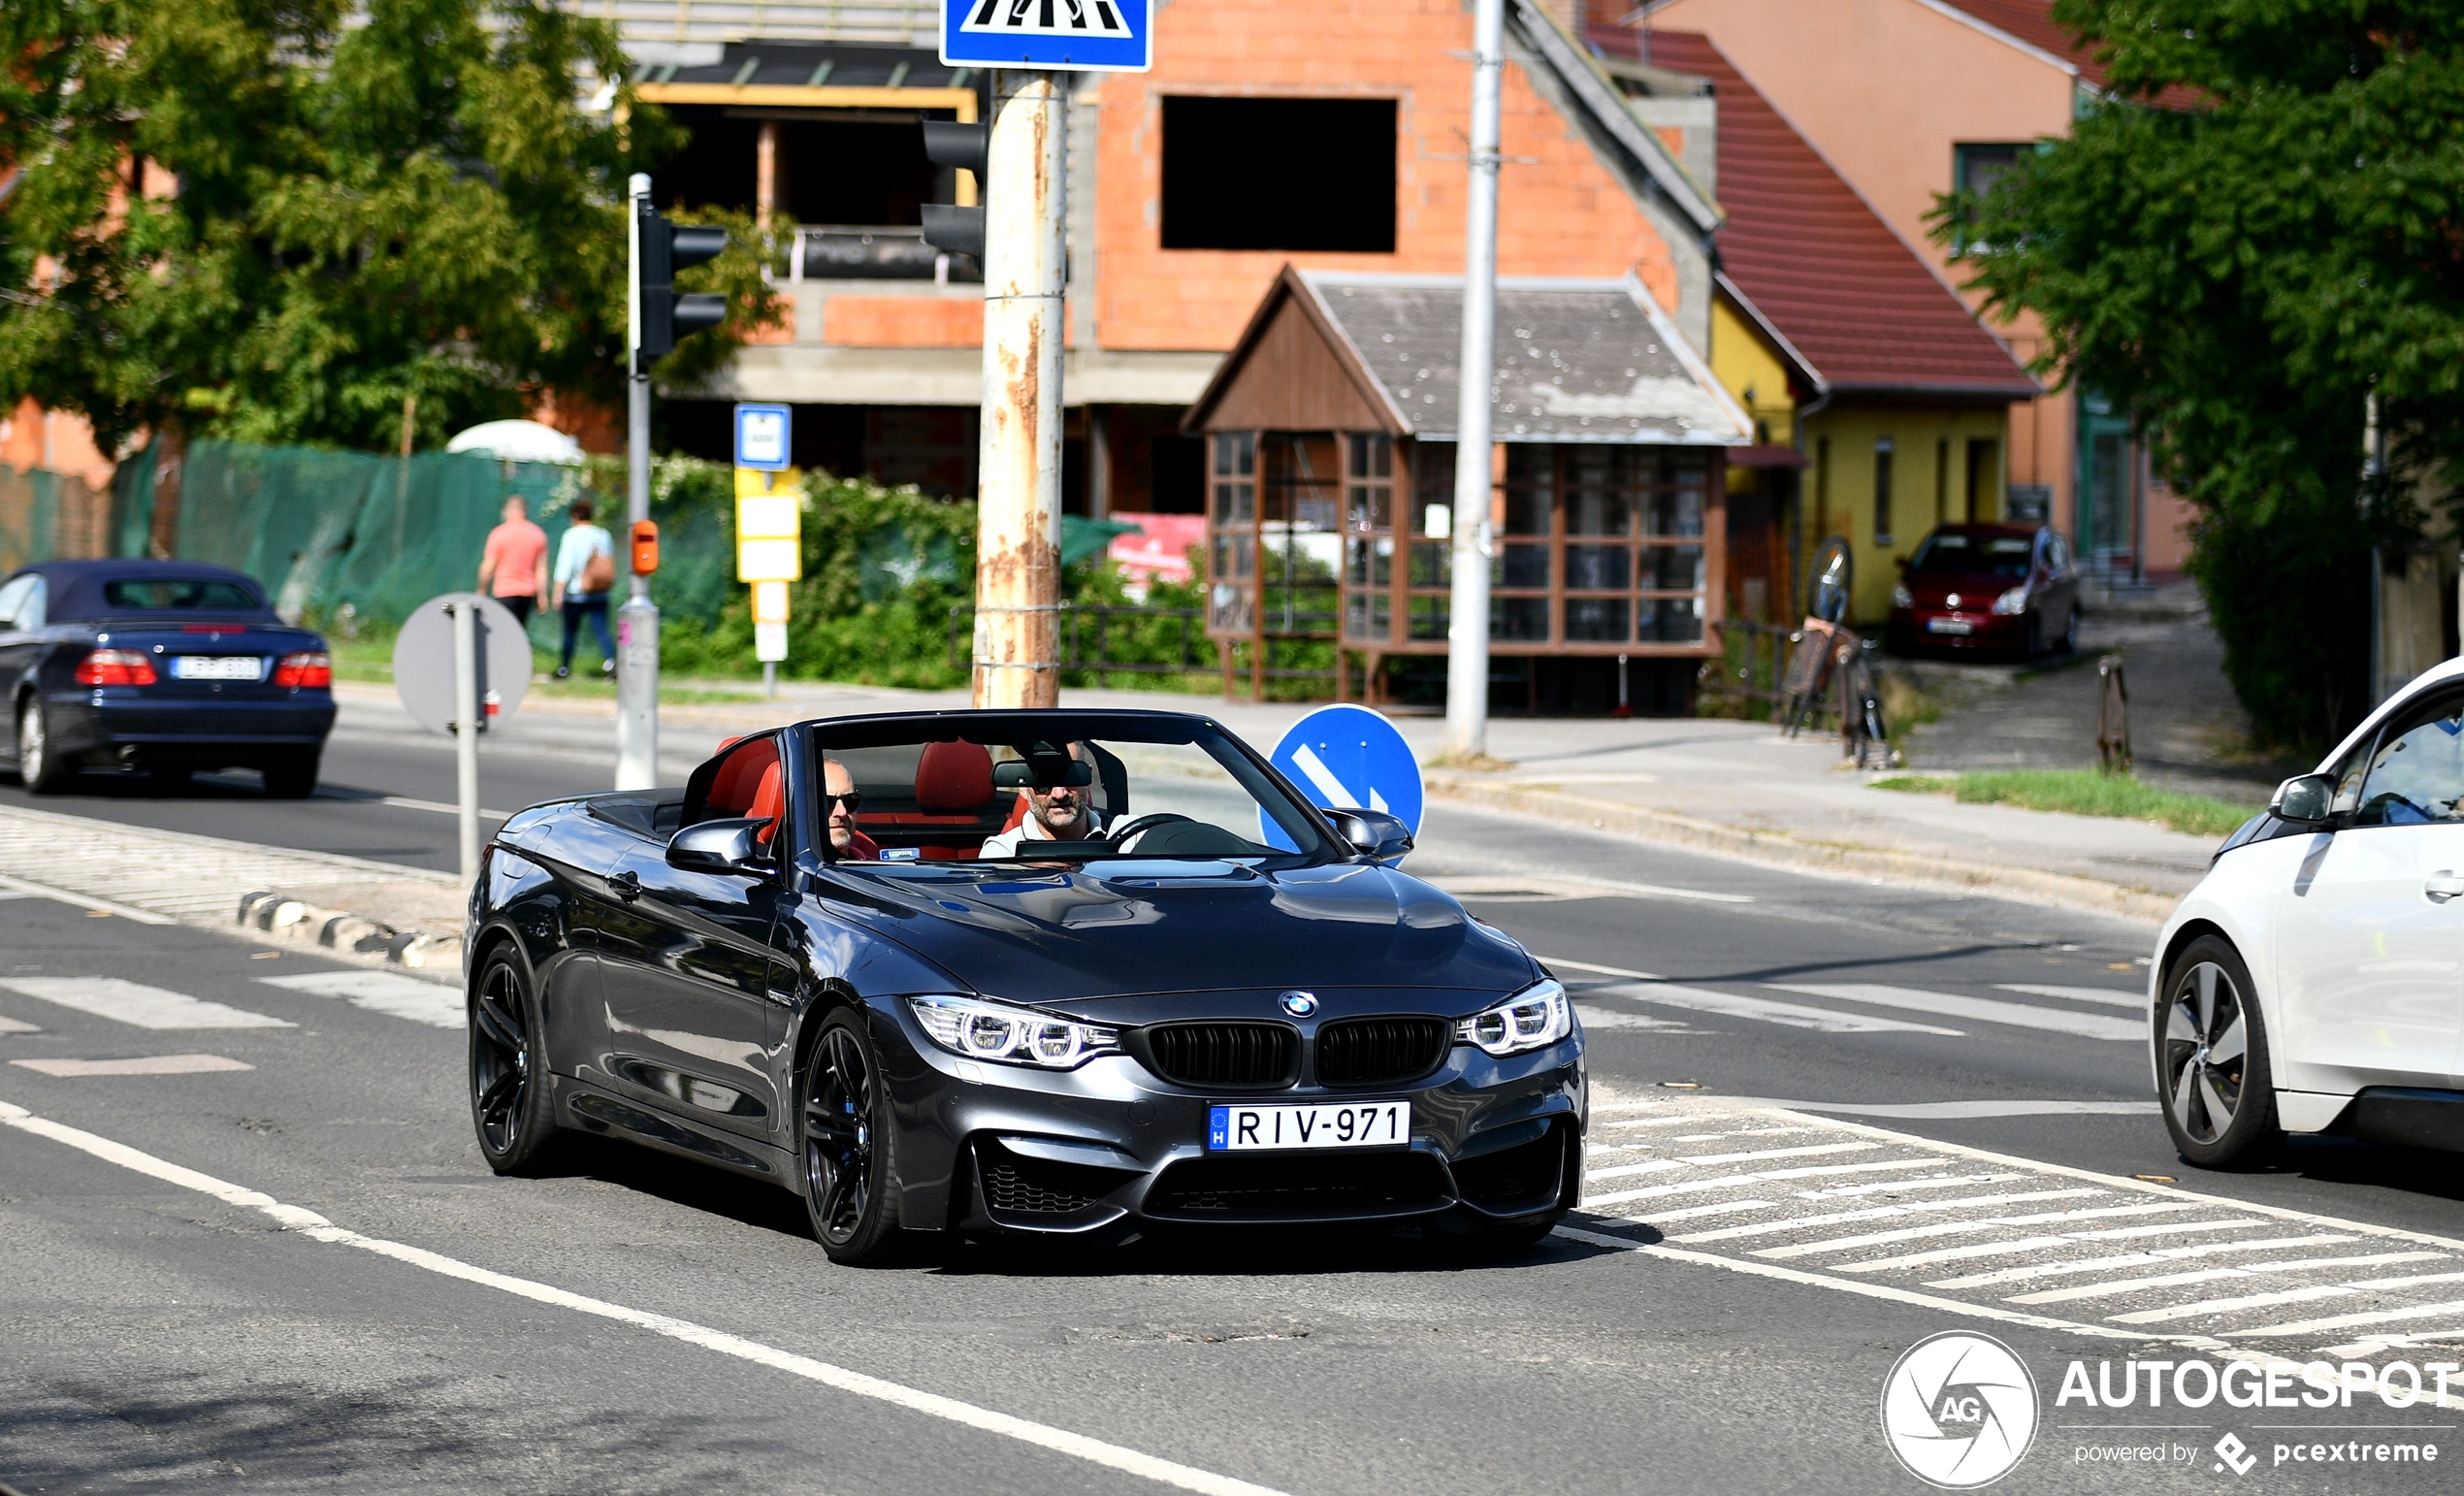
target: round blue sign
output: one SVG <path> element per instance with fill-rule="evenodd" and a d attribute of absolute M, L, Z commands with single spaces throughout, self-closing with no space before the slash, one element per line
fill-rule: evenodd
<path fill-rule="evenodd" d="M 1423 786 L 1417 759 L 1398 730 L 1383 715 L 1357 705 L 1334 704 L 1311 712 L 1287 731 L 1270 756 L 1273 763 L 1306 797 L 1322 808 L 1364 808 L 1397 816 L 1417 837 L 1423 815 Z M 1262 829 L 1272 844 L 1289 846 L 1280 829 L 1269 824 Z"/>

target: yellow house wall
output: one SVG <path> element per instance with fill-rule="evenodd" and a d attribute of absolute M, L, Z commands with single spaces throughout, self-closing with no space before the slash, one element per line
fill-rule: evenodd
<path fill-rule="evenodd" d="M 1757 422 L 1757 444 L 1788 445 L 1795 438 L 1795 405 L 1789 394 L 1787 369 L 1761 333 L 1723 297 L 1713 301 L 1709 361 L 1715 376 Z M 1731 470 L 1732 488 L 1752 475 L 1749 470 Z"/>
<path fill-rule="evenodd" d="M 1879 626 L 1888 617 L 1898 559 L 1909 557 L 1935 524 L 1966 520 L 1966 452 L 1969 439 L 1994 439 L 2006 456 L 2008 432 L 2005 410 L 1908 406 L 1830 408 L 1804 418 L 1804 450 L 1809 460 L 1802 486 L 1804 563 L 1824 538 L 1838 534 L 1849 538 L 1855 563 L 1851 621 L 1860 626 Z M 1876 534 L 1875 453 L 1881 439 L 1893 441 L 1892 527 L 1887 542 Z M 1997 460 L 1985 468 L 1988 492 L 1978 495 L 1977 520 L 1997 521 L 2002 515 L 2004 464 Z M 1949 443 L 1937 508 L 1936 462 L 1945 440 Z"/>

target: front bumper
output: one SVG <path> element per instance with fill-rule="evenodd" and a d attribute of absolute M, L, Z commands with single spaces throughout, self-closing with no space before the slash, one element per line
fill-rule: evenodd
<path fill-rule="evenodd" d="M 1071 1235 L 1119 1234 L 1150 1224 L 1419 1223 L 1459 1230 L 1547 1219 L 1576 1202 L 1588 1101 L 1579 1034 L 1542 1051 L 1499 1060 L 1469 1045 L 1455 1045 L 1433 1075 L 1402 1087 L 1339 1090 L 1306 1085 L 1266 1092 L 1212 1092 L 1164 1082 L 1128 1056 L 1108 1056 L 1062 1073 L 966 1060 L 930 1044 L 899 1002 L 884 1001 L 870 1014 L 900 1130 L 897 1145 L 904 1219 L 914 1223 Z M 1311 1152 L 1209 1154 L 1206 1139 L 1212 1103 L 1337 1103 L 1408 1098 L 1412 1118 L 1409 1147 Z"/>
<path fill-rule="evenodd" d="M 2029 619 L 2028 614 L 1995 614 L 1984 609 L 1921 606 L 1894 610 L 1890 625 L 1893 647 L 1900 651 L 1928 647 L 1953 649 L 1973 648 L 1996 649 L 2017 647 L 2026 641 Z M 1951 625 L 1953 632 L 1937 632 L 1935 623 Z"/>

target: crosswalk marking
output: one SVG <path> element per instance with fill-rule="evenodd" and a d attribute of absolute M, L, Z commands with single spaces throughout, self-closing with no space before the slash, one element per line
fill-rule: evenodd
<path fill-rule="evenodd" d="M 2036 1304 L 2125 1295 L 2155 1288 L 2188 1285 L 2200 1283 L 2334 1268 L 2448 1259 L 2448 1254 L 2434 1252 L 2414 1252 L 2311 1259 L 2303 1258 L 2215 1267 L 2177 1273 L 2109 1281 L 2007 1297 L 2004 1302 Z"/>
<path fill-rule="evenodd" d="M 1652 1219 L 1654 1224 L 1712 1216 L 1742 1213 L 1749 1210 L 1777 1208 L 1772 1202 L 1758 1200 L 1743 1200 L 1709 1204 L 1655 1214 Z"/>
<path fill-rule="evenodd" d="M 85 978 L 0 978 L 0 987 L 36 998 L 139 1027 L 151 1029 L 284 1028 L 296 1026 L 287 1021 L 117 978 L 93 977 Z"/>
<path fill-rule="evenodd" d="M 2090 1187 L 2065 1188 L 1886 1205 L 1737 1227 L 1681 1238 L 1688 1243 L 1736 1239 L 1751 1235 L 1764 1235 L 1862 1221 L 1976 1208 L 1987 1208 L 2053 1199 L 2099 1196 L 2109 1192 Z"/>
<path fill-rule="evenodd" d="M 1934 1159 L 1903 1159 L 1842 1165 L 1814 1166 L 1785 1170 L 1762 1171 L 1649 1187 L 1584 1200 L 1585 1205 L 1595 1208 L 1673 1194 L 1742 1187 L 1779 1180 L 1875 1171 L 1918 1169 L 1934 1165 Z"/>
<path fill-rule="evenodd" d="M 2283 1250 L 2295 1247 L 2348 1243 L 2361 1239 L 2348 1234 L 2322 1233 L 2304 1236 L 2222 1241 L 2181 1247 L 2163 1248 L 2052 1263 L 2037 1264 L 1929 1283 L 1927 1286 L 1946 1289 L 1998 1285 L 2045 1277 L 2201 1258 L 2244 1252 Z M 2246 1221 L 2234 1223 L 2245 1226 L 2257 1223 Z"/>
<path fill-rule="evenodd" d="M 1667 1171 L 1686 1167 L 1680 1159 L 1665 1158 L 1588 1171 L 1585 1176 L 1586 1180 L 1596 1180 Z"/>
<path fill-rule="evenodd" d="M 2321 1330 L 2343 1330 L 2375 1323 L 2390 1323 L 2407 1319 L 2448 1316 L 2464 1311 L 2464 1299 L 2393 1310 L 2362 1313 L 2224 1332 L 2237 1337 L 2291 1336 L 2315 1333 Z"/>
<path fill-rule="evenodd" d="M 1637 1001 L 1830 1033 L 1909 1032 L 1963 1038 L 1963 1030 L 1660 982 L 1586 988 L 1578 995 L 1585 997 L 1612 995 Z"/>
<path fill-rule="evenodd" d="M 1849 1142 L 1829 1144 L 1797 1146 L 1775 1149 L 1680 1156 L 1681 1161 L 1698 1166 L 1858 1152 L 1871 1152 L 1880 1145 L 1864 1142 Z"/>
<path fill-rule="evenodd" d="M 0 1033 L 32 1033 L 41 1031 L 37 1025 L 8 1017 L 0 1016 Z"/>
<path fill-rule="evenodd" d="M 459 1029 L 466 1026 L 465 997 L 460 990 L 395 973 L 360 970 L 335 970 L 258 979 L 270 986 L 323 997 L 345 999 L 355 1006 L 438 1027 Z"/>
<path fill-rule="evenodd" d="M 2026 994 L 2091 1002 L 2137 1010 L 2146 1010 L 2151 1006 L 2147 992 L 2057 985 L 2026 984 L 1994 984 L 1997 990 Z"/>
<path fill-rule="evenodd" d="M 1758 1250 L 1755 1255 L 1779 1259 L 2005 1227 L 2161 1213 L 2195 1208 L 2188 1203 L 2156 1204 L 2055 1212 L 1923 1226 Z"/>
<path fill-rule="evenodd" d="M 1881 984 L 1847 983 L 1843 984 L 1767 984 L 1775 990 L 1812 996 L 1862 1003 L 2111 1041 L 2145 1043 L 2149 1034 L 2145 1024 L 2129 1020 Z"/>
<path fill-rule="evenodd" d="M 153 1076 L 243 1071 L 252 1070 L 255 1066 L 223 1057 L 204 1054 L 188 1054 L 112 1059 L 43 1058 L 14 1059 L 12 1064 L 57 1078 Z"/>

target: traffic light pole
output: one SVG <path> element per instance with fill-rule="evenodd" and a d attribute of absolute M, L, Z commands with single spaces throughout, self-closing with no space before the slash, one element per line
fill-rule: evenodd
<path fill-rule="evenodd" d="M 1473 106 L 1469 159 L 1466 278 L 1463 307 L 1457 451 L 1451 533 L 1451 581 L 1446 719 L 1442 747 L 1447 757 L 1472 757 L 1485 754 L 1488 706 L 1492 470 L 1491 414 L 1497 223 L 1500 157 L 1503 0 L 1475 0 Z"/>
<path fill-rule="evenodd" d="M 617 611 L 617 764 L 614 788 L 621 791 L 655 787 L 658 779 L 659 612 L 649 594 L 648 578 L 627 569 L 630 595 Z M 644 301 L 642 279 L 642 238 L 651 188 L 649 176 L 635 173 L 630 179 L 629 233 L 628 512 L 629 524 L 650 517 L 650 356 L 643 351 L 646 311 Z"/>
<path fill-rule="evenodd" d="M 1061 77 L 1049 71 L 997 71 L 986 160 L 984 235 L 985 326 L 973 699 L 977 707 L 1050 707 L 1057 704 L 1060 583 L 1061 376 L 1066 264 L 1063 225 L 1066 96 Z"/>

